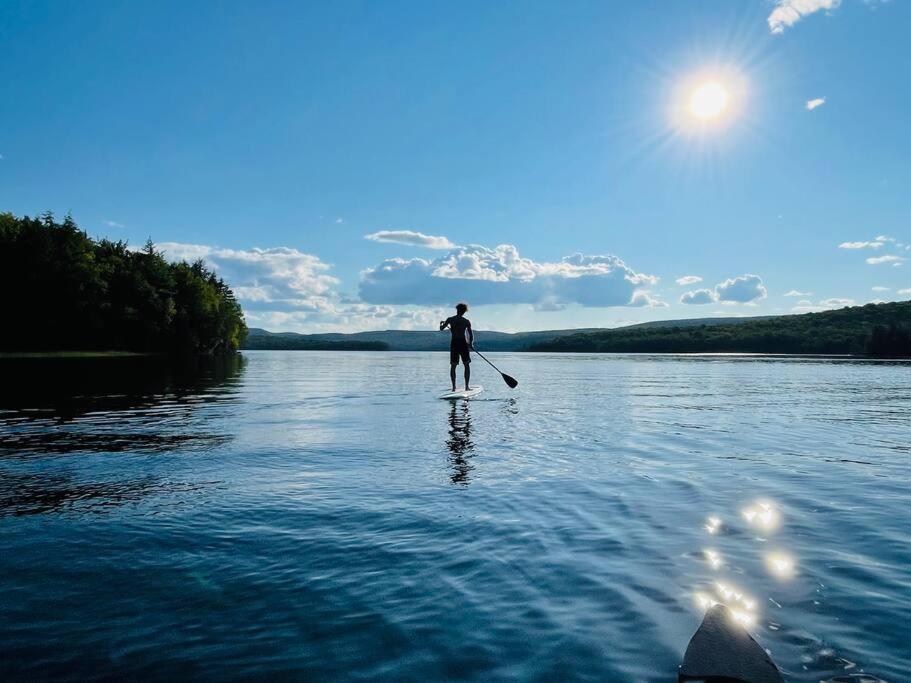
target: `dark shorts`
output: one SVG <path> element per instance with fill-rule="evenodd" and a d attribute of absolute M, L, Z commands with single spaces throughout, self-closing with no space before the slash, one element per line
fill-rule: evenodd
<path fill-rule="evenodd" d="M 460 357 L 462 361 L 466 365 L 471 362 L 469 352 L 469 347 L 467 342 L 459 343 L 455 341 L 451 343 L 450 350 L 450 361 L 451 365 L 458 365 Z"/>

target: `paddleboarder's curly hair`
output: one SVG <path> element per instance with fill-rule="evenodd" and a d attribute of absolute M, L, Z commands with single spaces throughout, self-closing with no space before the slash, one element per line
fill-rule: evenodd
<path fill-rule="evenodd" d="M 463 302 L 459 302 L 456 306 L 456 310 L 458 315 L 464 315 L 468 311 L 469 307 L 467 303 Z"/>

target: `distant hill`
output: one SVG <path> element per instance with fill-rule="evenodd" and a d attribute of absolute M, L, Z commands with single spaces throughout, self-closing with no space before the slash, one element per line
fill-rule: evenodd
<path fill-rule="evenodd" d="M 381 341 L 373 341 L 349 339 L 330 340 L 315 338 L 311 335 L 304 335 L 293 333 L 274 333 L 258 328 L 250 328 L 243 348 L 249 350 L 314 350 L 363 351 L 389 351 L 389 344 Z"/>
<path fill-rule="evenodd" d="M 911 301 L 846 308 L 840 310 L 798 315 L 704 318 L 647 322 L 613 329 L 595 328 L 508 333 L 488 331 L 475 331 L 477 346 L 483 351 L 677 352 L 817 353 L 844 354 L 902 355 L 902 329 L 911 327 Z M 244 349 L 443 351 L 448 349 L 450 336 L 447 332 L 412 330 L 393 330 L 350 333 L 301 334 L 292 332 L 274 333 L 251 327 Z"/>
<path fill-rule="evenodd" d="M 752 316 L 748 317 L 740 316 L 729 316 L 727 317 L 715 317 L 673 320 L 653 321 L 635 324 L 614 329 L 647 328 L 670 327 L 694 327 L 698 326 L 735 325 L 753 321 L 764 320 L 776 317 L 787 317 L 785 316 Z"/>
<path fill-rule="evenodd" d="M 684 321 L 671 321 L 657 325 L 639 325 L 564 336 L 535 344 L 528 350 L 559 352 L 653 352 L 682 353 L 715 352 L 818 354 L 868 354 L 878 356 L 911 356 L 911 301 L 850 307 L 824 312 L 795 315 L 738 319 L 719 325 L 714 318 L 702 322 Z"/>
<path fill-rule="evenodd" d="M 339 350 L 447 351 L 449 347 L 450 332 L 411 330 L 392 330 L 363 332 L 346 334 L 341 333 L 302 334 L 290 332 L 274 333 L 258 328 L 250 328 L 243 349 Z M 533 344 L 551 340 L 558 337 L 583 332 L 594 332 L 601 328 L 508 333 L 487 331 L 475 331 L 477 347 L 484 351 L 516 351 L 525 349 Z"/>

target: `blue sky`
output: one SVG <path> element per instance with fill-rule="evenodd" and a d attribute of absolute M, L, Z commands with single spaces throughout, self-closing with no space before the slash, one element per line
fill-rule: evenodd
<path fill-rule="evenodd" d="M 459 298 L 469 300 L 476 328 L 509 330 L 610 326 L 653 319 L 800 312 L 869 301 L 911 299 L 911 129 L 911 52 L 907 44 L 911 5 L 901 0 L 725 0 L 593 2 L 138 3 L 93 1 L 0 3 L 0 156 L 0 208 L 17 214 L 70 213 L 86 231 L 140 244 L 150 235 L 173 258 L 203 257 L 238 290 L 250 324 L 276 330 L 321 331 L 433 326 Z M 723 89 L 727 102 L 717 119 L 702 120 L 692 114 L 693 95 L 708 82 Z"/>

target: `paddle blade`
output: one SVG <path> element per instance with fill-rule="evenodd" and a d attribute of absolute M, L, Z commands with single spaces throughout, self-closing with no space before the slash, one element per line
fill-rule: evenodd
<path fill-rule="evenodd" d="M 514 378 L 504 373 L 501 373 L 502 376 L 507 385 L 511 388 L 516 388 L 519 382 Z"/>

